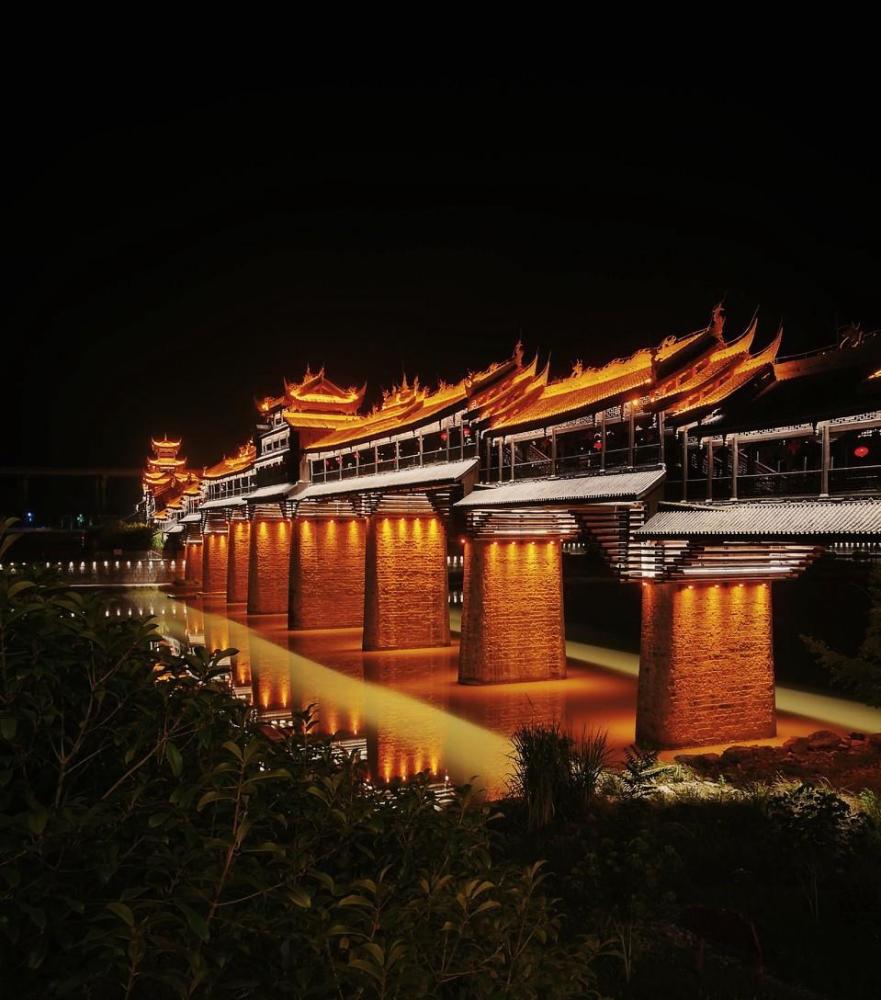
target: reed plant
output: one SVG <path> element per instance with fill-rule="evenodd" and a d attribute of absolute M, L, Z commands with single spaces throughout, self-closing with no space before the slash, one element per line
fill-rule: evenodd
<path fill-rule="evenodd" d="M 524 803 L 527 813 L 527 825 L 531 831 L 546 829 L 558 818 L 572 818 L 585 813 L 596 795 L 609 758 L 606 731 L 583 731 L 581 738 L 573 738 L 556 721 L 549 724 L 532 722 L 520 727 L 512 736 L 512 753 L 513 771 L 510 788 L 512 795 Z"/>

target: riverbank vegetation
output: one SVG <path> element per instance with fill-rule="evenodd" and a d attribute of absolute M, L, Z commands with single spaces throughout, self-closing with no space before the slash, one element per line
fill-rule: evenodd
<path fill-rule="evenodd" d="M 764 785 L 743 789 L 697 781 L 686 768 L 660 766 L 652 753 L 633 751 L 623 772 L 610 771 L 601 733 L 574 740 L 559 729 L 531 728 L 516 734 L 511 797 L 488 804 L 467 786 L 441 807 L 424 777 L 379 788 L 368 781 L 362 763 L 339 754 L 316 734 L 316 717 L 307 710 L 281 738 L 270 738 L 248 706 L 231 695 L 222 662 L 230 651 L 170 653 L 149 623 L 107 616 L 100 596 L 83 596 L 48 583 L 0 574 L 0 980 L 7 995 L 22 997 L 127 997 L 458 998 L 796 998 L 877 996 L 881 918 L 881 807 L 874 796 L 846 798 L 825 787 Z"/>

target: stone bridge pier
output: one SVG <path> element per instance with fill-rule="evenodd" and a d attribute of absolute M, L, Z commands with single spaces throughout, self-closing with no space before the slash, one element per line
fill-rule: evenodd
<path fill-rule="evenodd" d="M 468 537 L 465 544 L 464 585 L 459 670 L 460 683 L 497 683 L 560 679 L 566 677 L 565 624 L 563 593 L 563 542 L 590 533 L 615 574 L 623 574 L 627 564 L 630 532 L 642 523 L 646 507 L 655 503 L 664 479 L 663 468 L 644 471 L 566 479 L 514 481 L 472 492 L 455 506 L 466 518 Z"/>
<path fill-rule="evenodd" d="M 447 533 L 443 519 L 429 508 L 427 513 L 375 514 L 368 519 L 365 559 L 364 620 L 363 649 L 369 651 L 444 646 L 450 643 L 447 555 Z"/>
<path fill-rule="evenodd" d="M 294 518 L 290 562 L 289 594 L 287 607 L 289 627 L 293 629 L 318 629 L 361 626 L 364 620 L 365 548 L 366 524 L 364 518 L 349 513 L 323 515 L 315 510 L 299 514 Z"/>
<path fill-rule="evenodd" d="M 249 543 L 247 611 L 249 615 L 280 614 L 287 612 L 292 525 L 292 520 L 287 515 L 283 504 L 261 503 L 255 507 L 251 516 Z"/>
<path fill-rule="evenodd" d="M 562 538 L 499 538 L 470 538 L 465 541 L 464 582 L 459 677 L 460 683 L 497 683 L 565 678 L 566 674 L 565 638 L 562 575 Z"/>
<path fill-rule="evenodd" d="M 212 513 L 203 515 L 202 528 L 202 592 L 207 595 L 227 596 L 227 586 L 229 528 L 226 514 Z"/>
<path fill-rule="evenodd" d="M 776 735 L 771 583 L 765 581 L 686 584 L 678 582 L 643 583 L 642 589 L 642 616 L 636 738 L 639 743 L 666 748 L 712 744 L 729 741 L 770 737 Z"/>
<path fill-rule="evenodd" d="M 856 499 L 687 505 L 668 504 L 633 534 L 633 575 L 642 578 L 642 616 L 636 740 L 661 748 L 709 745 L 776 735 L 773 641 L 772 584 L 795 578 L 832 547 L 874 544 L 881 538 L 881 501 Z"/>
<path fill-rule="evenodd" d="M 187 537 L 184 548 L 185 558 L 185 565 L 184 582 L 187 587 L 201 589 L 202 583 L 202 566 L 203 562 L 201 537 Z"/>
<path fill-rule="evenodd" d="M 248 598 L 251 523 L 244 511 L 231 514 L 228 525 L 227 561 L 226 574 L 227 603 L 246 603 Z"/>
<path fill-rule="evenodd" d="M 472 459 L 309 485 L 296 494 L 296 521 L 291 559 L 289 625 L 293 628 L 363 626 L 363 650 L 368 651 L 436 647 L 450 644 L 447 556 L 448 552 L 448 529 L 453 501 L 464 494 L 463 480 L 475 480 L 477 460 Z"/>

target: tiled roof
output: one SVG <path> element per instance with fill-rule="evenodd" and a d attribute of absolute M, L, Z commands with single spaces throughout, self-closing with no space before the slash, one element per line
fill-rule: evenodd
<path fill-rule="evenodd" d="M 757 330 L 757 320 L 754 319 L 745 333 L 730 343 L 721 343 L 711 352 L 692 365 L 662 381 L 652 390 L 651 399 L 654 404 L 668 401 L 674 398 L 694 393 L 699 387 L 705 385 L 718 377 L 727 368 L 736 364 L 739 358 L 747 359 Z"/>
<path fill-rule="evenodd" d="M 614 361 L 599 369 L 575 367 L 571 377 L 546 384 L 537 396 L 516 403 L 490 420 L 490 428 L 494 431 L 507 430 L 549 422 L 589 407 L 597 407 L 623 394 L 634 393 L 643 394 L 652 381 L 652 351 L 644 348 L 628 358 Z"/>
<path fill-rule="evenodd" d="M 458 481 L 477 467 L 477 458 L 455 462 L 435 464 L 401 470 L 394 472 L 382 473 L 329 482 L 311 484 L 296 496 L 297 500 L 334 496 L 352 492 L 390 490 L 397 488 L 411 489 L 420 486 L 428 486 Z"/>
<path fill-rule="evenodd" d="M 782 338 L 782 328 L 771 343 L 754 355 L 742 355 L 732 367 L 726 366 L 718 377 L 700 385 L 696 390 L 670 409 L 671 416 L 680 418 L 684 415 L 711 410 L 738 389 L 745 385 L 765 366 L 770 366 L 774 360 L 779 349 Z"/>
<path fill-rule="evenodd" d="M 190 513 L 179 519 L 179 523 L 183 524 L 190 523 L 199 523 L 201 520 L 201 515 L 198 513 Z"/>
<path fill-rule="evenodd" d="M 505 362 L 497 363 L 478 373 L 472 373 L 454 384 L 442 384 L 430 391 L 419 384 L 418 378 L 410 385 L 405 377 L 401 385 L 384 394 L 382 405 L 369 413 L 348 419 L 345 423 L 309 440 L 305 448 L 311 452 L 347 447 L 422 427 L 439 420 L 459 407 L 470 410 L 488 411 L 505 404 L 509 396 L 515 396 L 535 378 L 536 360 L 529 365 L 522 365 L 522 350 L 519 344 L 512 357 Z M 299 415 L 285 409 L 285 419 L 293 426 L 297 426 Z"/>
<path fill-rule="evenodd" d="M 708 537 L 775 539 L 784 538 L 872 536 L 881 537 L 881 500 L 854 500 L 832 501 L 787 501 L 756 503 L 731 503 L 724 505 L 659 511 L 641 528 L 634 532 L 635 539 L 693 538 Z"/>
<path fill-rule="evenodd" d="M 649 469 L 616 473 L 604 473 L 590 476 L 525 480 L 501 484 L 497 486 L 476 489 L 456 504 L 456 508 L 473 509 L 484 509 L 519 506 L 534 504 L 563 504 L 620 500 L 639 500 L 662 482 L 665 476 L 664 469 Z"/>
<path fill-rule="evenodd" d="M 250 441 L 239 447 L 236 454 L 230 457 L 225 456 L 221 461 L 212 466 L 205 469 L 203 474 L 205 478 L 220 478 L 224 476 L 243 472 L 253 464 L 257 454 L 255 445 Z"/>

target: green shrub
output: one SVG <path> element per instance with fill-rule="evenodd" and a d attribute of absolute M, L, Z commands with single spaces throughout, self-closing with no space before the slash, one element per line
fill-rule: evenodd
<path fill-rule="evenodd" d="M 4 993 L 25 997 L 246 997 L 275 994 L 296 997 L 568 997 L 592 995 L 594 943 L 561 936 L 561 915 L 545 891 L 540 865 L 518 866 L 492 858 L 489 809 L 465 787 L 441 810 L 425 779 L 378 790 L 366 782 L 360 763 L 335 760 L 326 743 L 306 735 L 310 718 L 281 743 L 265 737 L 247 705 L 233 697 L 221 677 L 229 650 L 174 656 L 157 645 L 154 624 L 106 616 L 102 599 L 51 588 L 21 578 L 0 574 L 0 956 Z"/>

